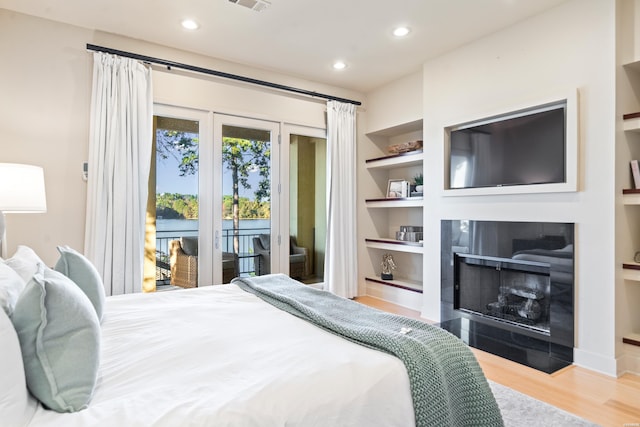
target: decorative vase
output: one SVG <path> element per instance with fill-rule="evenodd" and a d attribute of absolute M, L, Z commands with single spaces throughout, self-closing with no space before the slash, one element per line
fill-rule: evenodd
<path fill-rule="evenodd" d="M 423 192 L 423 185 L 416 185 L 416 187 L 415 191 L 418 192 Z"/>

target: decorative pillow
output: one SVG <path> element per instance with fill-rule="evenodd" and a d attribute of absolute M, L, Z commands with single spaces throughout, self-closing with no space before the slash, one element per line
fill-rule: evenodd
<path fill-rule="evenodd" d="M 264 249 L 270 251 L 270 243 L 271 243 L 269 234 L 260 234 L 259 236 L 261 245 L 262 245 Z"/>
<path fill-rule="evenodd" d="M 100 324 L 94 308 L 86 295 L 67 277 L 40 264 L 39 269 L 26 286 L 18 300 L 12 318 L 20 343 L 27 385 L 32 394 L 46 407 L 59 412 L 74 412 L 87 407 L 95 387 L 99 365 L 100 343 Z"/>
<path fill-rule="evenodd" d="M 32 417 L 37 405 L 34 399 L 30 397 L 26 386 L 24 369 L 20 346 L 16 332 L 10 320 L 3 310 L 0 310 L 0 364 L 2 371 L 0 378 L 0 412 L 2 420 L 2 425 L 11 426 L 22 426 L 27 424 Z"/>
<path fill-rule="evenodd" d="M 181 239 L 181 246 L 186 255 L 194 256 L 198 256 L 198 237 L 190 237 L 182 236 Z"/>
<path fill-rule="evenodd" d="M 105 301 L 105 294 L 103 282 L 101 277 L 94 265 L 85 257 L 81 254 L 68 246 L 58 246 L 57 248 L 61 255 L 54 268 L 56 271 L 60 272 L 72 280 L 87 296 L 94 307 L 99 319 L 102 320 Z"/>
<path fill-rule="evenodd" d="M 25 283 L 15 270 L 4 263 L 0 261 L 0 305 L 8 316 L 12 315 L 15 305 L 20 294 L 25 287 Z"/>
<path fill-rule="evenodd" d="M 32 249 L 23 245 L 19 245 L 16 251 L 12 257 L 5 260 L 5 263 L 17 272 L 26 284 L 37 271 L 37 265 L 40 263 L 46 265 Z"/>

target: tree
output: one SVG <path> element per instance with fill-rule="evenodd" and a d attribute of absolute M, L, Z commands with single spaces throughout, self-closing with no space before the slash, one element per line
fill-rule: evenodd
<path fill-rule="evenodd" d="M 172 130 L 159 130 L 156 134 L 156 148 L 157 154 L 161 159 L 165 159 L 172 157 L 180 161 L 179 170 L 180 176 L 191 175 L 195 174 L 198 170 L 199 160 L 198 156 L 199 140 L 197 134 Z"/>
<path fill-rule="evenodd" d="M 227 169 L 231 171 L 233 197 L 232 202 L 232 214 L 234 234 L 234 253 L 239 253 L 239 221 L 240 217 L 239 196 L 239 185 L 246 189 L 250 189 L 251 185 L 248 180 L 250 172 L 259 172 L 260 178 L 254 193 L 256 202 L 260 203 L 263 199 L 266 200 L 270 198 L 270 141 L 260 141 L 237 138 L 223 137 L 223 143 L 222 154 L 223 162 Z"/>
<path fill-rule="evenodd" d="M 198 219 L 198 201 L 197 196 L 188 194 L 166 193 L 156 194 L 156 216 L 168 219 Z"/>
<path fill-rule="evenodd" d="M 239 186 L 250 190 L 249 174 L 253 172 L 259 172 L 260 179 L 254 192 L 255 196 L 255 202 L 251 206 L 247 205 L 243 212 L 251 217 L 269 218 L 270 214 L 269 206 L 262 201 L 270 199 L 270 141 L 261 141 L 238 138 L 224 137 L 222 151 L 223 164 L 231 172 L 232 186 L 231 216 L 233 220 L 234 236 L 234 252 L 239 253 L 239 222 L 241 215 L 240 209 Z M 162 160 L 172 157 L 180 161 L 179 170 L 180 176 L 196 174 L 199 166 L 198 157 L 199 140 L 196 134 L 172 130 L 159 130 L 156 135 L 156 146 L 157 154 Z M 188 218 L 198 217 L 197 200 L 193 201 L 178 197 L 174 197 L 170 202 L 163 201 L 167 206 Z M 224 205 L 226 218 L 227 201 Z M 161 205 L 157 200 L 157 207 Z"/>

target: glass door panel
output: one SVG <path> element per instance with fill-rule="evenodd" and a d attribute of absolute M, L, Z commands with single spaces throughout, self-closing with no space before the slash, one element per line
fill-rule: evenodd
<path fill-rule="evenodd" d="M 154 118 L 154 154 L 152 162 L 147 221 L 147 242 L 152 241 L 155 252 L 155 284 L 158 288 L 169 285 L 187 288 L 198 286 L 199 210 L 199 172 L 200 121 L 157 114 Z"/>
<path fill-rule="evenodd" d="M 274 272 L 273 260 L 277 258 L 277 251 L 271 251 L 278 243 L 271 219 L 278 207 L 274 202 L 273 188 L 274 166 L 273 148 L 279 134 L 279 125 L 275 123 L 232 116 L 219 115 L 215 114 L 214 121 L 216 139 L 220 138 L 220 154 L 215 163 L 221 165 L 220 170 L 222 190 L 219 209 L 222 221 L 219 227 L 220 245 L 220 257 L 215 263 L 222 266 L 222 283 L 228 283 L 233 277 L 262 275 Z"/>
<path fill-rule="evenodd" d="M 289 198 L 289 205 L 288 226 L 291 239 L 291 252 L 289 262 L 289 272 L 290 276 L 308 284 L 324 282 L 324 262 L 326 238 L 326 130 L 294 126 L 289 126 L 284 129 L 285 139 L 289 141 Z"/>

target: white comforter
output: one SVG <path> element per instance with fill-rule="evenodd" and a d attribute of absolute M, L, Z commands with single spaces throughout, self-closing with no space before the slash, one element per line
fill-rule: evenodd
<path fill-rule="evenodd" d="M 407 373 L 401 361 L 393 356 L 363 347 L 331 334 L 274 307 L 232 284 L 194 289 L 108 297 L 102 329 L 101 365 L 97 387 L 88 409 L 73 414 L 61 414 L 39 407 L 30 426 L 241 426 L 414 426 L 414 416 Z"/>

